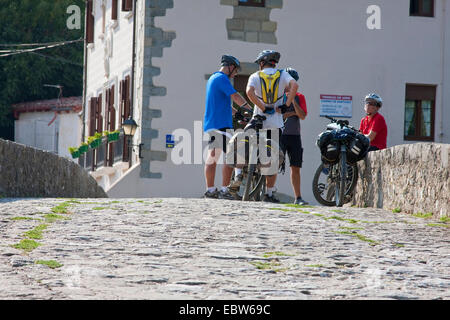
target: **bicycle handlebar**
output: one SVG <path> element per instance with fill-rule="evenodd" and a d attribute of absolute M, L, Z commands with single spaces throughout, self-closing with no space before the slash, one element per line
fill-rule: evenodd
<path fill-rule="evenodd" d="M 330 119 L 332 123 L 336 123 L 342 127 L 346 127 L 356 132 L 360 132 L 357 129 L 349 125 L 349 121 L 347 120 L 338 120 L 329 116 L 325 116 L 325 118 Z"/>

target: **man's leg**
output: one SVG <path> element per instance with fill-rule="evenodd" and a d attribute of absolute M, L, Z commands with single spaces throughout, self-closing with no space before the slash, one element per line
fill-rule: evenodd
<path fill-rule="evenodd" d="M 301 192 L 300 188 L 301 182 L 300 171 L 300 167 L 292 166 L 291 167 L 291 183 L 293 188 L 294 194 L 296 199 L 300 197 L 301 197 Z"/>
<path fill-rule="evenodd" d="M 211 149 L 209 150 L 208 151 L 208 155 L 205 166 L 205 176 L 206 184 L 207 188 L 211 188 L 214 187 L 215 178 L 216 166 L 216 156 L 217 152 L 215 151 L 218 149 Z M 220 150 L 218 150 L 219 152 L 218 153 L 220 154 Z"/>
<path fill-rule="evenodd" d="M 222 173 L 222 185 L 223 187 L 227 187 L 230 184 L 231 178 L 234 168 L 229 166 L 225 164 L 223 164 Z"/>

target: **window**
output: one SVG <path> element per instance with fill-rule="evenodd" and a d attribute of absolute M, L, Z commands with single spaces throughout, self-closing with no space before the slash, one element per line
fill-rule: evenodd
<path fill-rule="evenodd" d="M 419 16 L 430 17 L 434 17 L 434 0 L 410 0 L 410 16 Z"/>
<path fill-rule="evenodd" d="M 122 0 L 122 11 L 126 12 L 128 11 L 132 11 L 133 5 L 133 1 L 131 0 Z"/>
<path fill-rule="evenodd" d="M 260 7 L 264 7 L 265 5 L 265 0 L 239 0 L 239 5 L 242 6 L 247 6 Z"/>
<path fill-rule="evenodd" d="M 434 141 L 434 132 L 435 106 L 436 86 L 430 85 L 414 85 L 406 84 L 405 116 L 404 123 L 404 140 L 425 141 Z"/>

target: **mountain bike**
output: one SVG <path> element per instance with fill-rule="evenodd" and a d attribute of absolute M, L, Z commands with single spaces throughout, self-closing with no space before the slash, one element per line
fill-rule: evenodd
<path fill-rule="evenodd" d="M 233 146 L 240 138 L 245 146 L 245 163 L 241 164 L 243 178 L 242 181 L 238 187 L 229 187 L 230 192 L 238 199 L 244 201 L 248 201 L 252 200 L 260 202 L 265 191 L 265 177 L 261 173 L 261 167 L 259 166 L 258 151 L 258 145 L 260 137 L 265 138 L 265 137 L 260 131 L 263 127 L 263 122 L 267 118 L 262 115 L 256 115 L 253 119 L 250 113 L 245 113 L 247 114 L 237 121 L 239 125 L 245 125 L 245 127 L 242 136 L 234 136 L 234 141 L 232 138 L 229 145 Z M 231 180 L 235 182 L 235 172 L 234 169 Z"/>
<path fill-rule="evenodd" d="M 327 125 L 327 130 L 320 135 L 317 144 L 321 151 L 322 162 L 316 171 L 313 179 L 312 186 L 314 196 L 319 203 L 326 206 L 336 206 L 341 207 L 352 200 L 354 190 L 357 184 L 358 170 L 356 162 L 365 157 L 370 143 L 364 135 L 360 134 L 358 130 L 350 126 L 348 120 L 337 120 L 331 117 L 326 116 L 327 119 L 331 120 L 331 123 Z"/>

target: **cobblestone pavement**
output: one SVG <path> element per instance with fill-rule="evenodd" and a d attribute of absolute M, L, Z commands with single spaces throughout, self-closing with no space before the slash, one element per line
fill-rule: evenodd
<path fill-rule="evenodd" d="M 0 199 L 0 299 L 446 299 L 450 299 L 450 223 L 372 208 L 298 207 L 279 204 L 255 203 L 222 200 L 169 198 L 165 199 Z M 24 247 L 41 244 L 33 249 L 13 248 L 18 244 Z"/>

